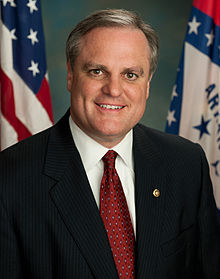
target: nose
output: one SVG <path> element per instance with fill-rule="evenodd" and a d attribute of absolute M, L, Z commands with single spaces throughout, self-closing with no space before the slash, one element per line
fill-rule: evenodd
<path fill-rule="evenodd" d="M 112 76 L 105 81 L 105 83 L 102 89 L 103 89 L 103 93 L 107 94 L 113 97 L 117 97 L 121 95 L 123 91 L 121 82 L 120 77 Z"/>

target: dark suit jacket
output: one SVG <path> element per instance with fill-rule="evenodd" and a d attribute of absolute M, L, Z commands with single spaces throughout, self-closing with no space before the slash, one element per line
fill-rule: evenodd
<path fill-rule="evenodd" d="M 0 279 L 65 279 L 82 278 L 116 279 L 118 276 L 104 227 L 78 152 L 73 141 L 68 122 L 69 112 L 55 126 L 20 143 L 0 153 Z M 198 278 L 220 279 L 220 232 L 215 204 L 208 172 L 208 166 L 203 152 L 199 146 L 176 136 L 171 136 L 145 127 L 138 124 L 134 129 L 135 196 L 136 204 L 137 235 L 136 240 L 136 278 L 143 279 L 164 279 Z M 160 190 L 160 196 L 155 198 L 152 191 L 156 188 Z"/>

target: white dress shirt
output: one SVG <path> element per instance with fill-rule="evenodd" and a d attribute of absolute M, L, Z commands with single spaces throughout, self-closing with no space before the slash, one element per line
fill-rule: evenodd
<path fill-rule="evenodd" d="M 73 138 L 76 146 L 78 150 L 90 184 L 93 194 L 97 204 L 98 208 L 100 207 L 100 186 L 104 170 L 104 164 L 101 158 L 107 153 L 108 149 L 97 142 L 83 132 L 74 122 L 70 115 L 69 119 L 69 123 Z M 120 143 L 110 149 L 118 153 L 115 163 L 115 167 L 120 178 L 127 202 L 135 234 L 136 234 L 136 225 L 135 204 L 134 177 L 133 155 L 132 151 L 133 139 L 133 130 L 131 130 Z"/>

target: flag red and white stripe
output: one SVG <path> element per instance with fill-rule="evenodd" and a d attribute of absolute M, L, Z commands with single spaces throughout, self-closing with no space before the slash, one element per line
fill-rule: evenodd
<path fill-rule="evenodd" d="M 0 12 L 0 67 L 0 121 L 0 149 L 2 150 L 13 144 L 49 127 L 53 124 L 53 116 L 50 92 L 47 75 L 45 54 L 43 32 L 41 15 L 40 0 L 36 1 L 30 0 L 26 1 L 2 0 Z"/>

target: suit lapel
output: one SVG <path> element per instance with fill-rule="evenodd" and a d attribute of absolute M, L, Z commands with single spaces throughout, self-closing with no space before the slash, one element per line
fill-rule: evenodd
<path fill-rule="evenodd" d="M 78 152 L 73 141 L 68 122 L 69 113 L 67 113 L 61 121 L 51 129 L 51 134 L 48 146 L 48 151 L 45 166 L 45 174 L 51 177 L 57 181 L 55 185 L 51 190 L 51 197 L 70 233 L 90 267 L 95 278 L 103 279 L 104 278 L 118 278 L 113 257 L 111 251 L 108 241 L 107 235 L 88 181 Z"/>
<path fill-rule="evenodd" d="M 156 145 L 147 137 L 145 132 L 138 125 L 134 130 L 134 151 L 135 173 L 135 192 L 136 214 L 137 231 L 136 250 L 136 278 L 154 278 L 157 266 L 160 234 L 162 225 L 162 214 L 164 206 L 166 177 L 162 169 L 162 159 L 160 154 L 157 149 Z M 153 194 L 154 189 L 159 189 L 160 193 L 160 197 L 155 197 Z"/>

